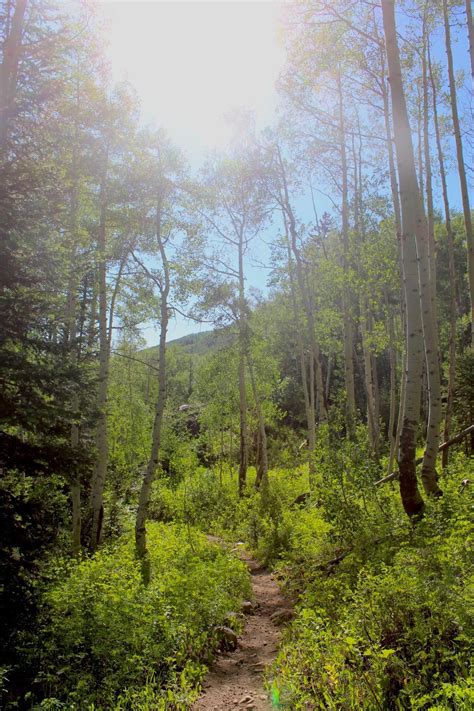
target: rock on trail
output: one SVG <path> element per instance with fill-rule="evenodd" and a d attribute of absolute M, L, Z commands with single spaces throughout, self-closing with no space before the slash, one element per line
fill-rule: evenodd
<path fill-rule="evenodd" d="M 271 573 L 266 569 L 261 567 L 245 550 L 239 550 L 239 556 L 247 565 L 251 573 L 254 602 L 251 612 L 246 618 L 246 624 L 235 651 L 220 654 L 212 665 L 204 683 L 202 695 L 192 707 L 194 711 L 225 711 L 242 708 L 258 711 L 269 711 L 272 707 L 268 695 L 263 686 L 263 672 L 276 656 L 281 631 L 278 625 L 291 618 L 291 611 Z M 213 537 L 208 537 L 215 542 L 220 542 Z"/>

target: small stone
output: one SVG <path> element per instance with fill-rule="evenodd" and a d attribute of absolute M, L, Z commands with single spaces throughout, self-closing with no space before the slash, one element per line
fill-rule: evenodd
<path fill-rule="evenodd" d="M 274 624 L 279 625 L 292 620 L 294 616 L 293 610 L 286 608 L 280 608 L 273 613 L 270 617 L 271 620 Z"/>
<path fill-rule="evenodd" d="M 239 704 L 245 704 L 251 702 L 253 702 L 252 696 L 250 695 L 246 695 L 240 699 Z"/>
<path fill-rule="evenodd" d="M 233 630 L 228 627 L 224 626 L 218 626 L 213 629 L 217 634 L 217 638 L 219 641 L 222 648 L 226 650 L 236 650 L 238 643 L 238 638 L 236 634 Z"/>
<path fill-rule="evenodd" d="M 260 700 L 266 700 L 267 698 L 268 697 L 264 694 L 260 694 L 259 697 Z"/>
<path fill-rule="evenodd" d="M 254 606 L 252 602 L 250 601 L 244 601 L 242 604 L 242 612 L 247 615 L 249 615 L 253 614 L 254 610 Z"/>

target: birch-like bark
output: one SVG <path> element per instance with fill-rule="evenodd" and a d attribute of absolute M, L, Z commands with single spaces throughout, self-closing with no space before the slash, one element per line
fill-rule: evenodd
<path fill-rule="evenodd" d="M 109 359 L 110 353 L 108 335 L 107 284 L 106 230 L 107 206 L 106 188 L 108 155 L 107 149 L 100 191 L 100 214 L 97 245 L 98 253 L 97 267 L 98 271 L 99 337 L 99 372 L 97 405 L 98 409 L 98 418 L 96 436 L 97 458 L 91 489 L 91 509 L 92 513 L 91 544 L 92 551 L 101 544 L 103 516 L 103 498 L 108 462 L 107 408 L 109 371 Z"/>
<path fill-rule="evenodd" d="M 98 291 L 97 275 L 95 269 L 92 271 L 92 289 L 90 307 L 89 321 L 87 337 L 87 346 L 88 352 L 92 350 L 96 341 L 97 333 L 97 313 Z"/>
<path fill-rule="evenodd" d="M 311 403 L 308 386 L 307 368 L 305 355 L 303 337 L 301 331 L 301 324 L 297 302 L 294 275 L 294 270 L 285 212 L 283 211 L 287 249 L 288 267 L 291 299 L 294 322 L 296 329 L 297 344 L 304 401 L 308 435 L 309 468 L 310 474 L 310 481 L 313 477 L 314 471 L 315 428 L 315 421 L 314 402 Z"/>
<path fill-rule="evenodd" d="M 466 14 L 466 19 L 468 36 L 471 71 L 471 78 L 474 89 L 474 32 L 471 0 L 465 0 Z"/>
<path fill-rule="evenodd" d="M 238 484 L 239 496 L 243 495 L 246 484 L 248 464 L 248 433 L 246 379 L 245 367 L 247 354 L 248 342 L 248 336 L 246 312 L 244 268 L 244 240 L 243 229 L 241 229 L 239 234 L 238 249 L 238 277 L 239 311 L 238 327 L 239 335 L 239 365 L 238 369 L 239 391 L 240 444 L 239 465 Z"/>
<path fill-rule="evenodd" d="M 343 303 L 344 337 L 344 367 L 346 398 L 346 411 L 347 429 L 350 434 L 353 430 L 356 410 L 353 354 L 353 331 L 349 305 L 350 301 L 350 290 L 348 281 L 349 275 L 349 214 L 348 191 L 348 173 L 346 149 L 345 121 L 343 101 L 342 81 L 339 74 L 337 79 L 339 102 L 339 132 L 342 187 L 341 207 L 342 219 L 343 263 L 344 282 L 342 299 Z"/>
<path fill-rule="evenodd" d="M 447 238 L 448 256 L 448 265 L 450 304 L 449 356 L 447 400 L 443 436 L 445 442 L 449 440 L 453 409 L 456 361 L 456 323 L 457 319 L 456 298 L 455 268 L 454 263 L 454 242 L 445 167 L 438 116 L 437 99 L 437 88 L 431 65 L 430 45 L 428 41 L 428 64 L 432 95 L 433 118 L 439 167 L 441 180 Z M 449 447 L 442 451 L 442 464 L 443 468 L 447 467 L 449 455 Z"/>
<path fill-rule="evenodd" d="M 306 317 L 310 349 L 309 368 L 309 394 L 313 410 L 316 415 L 316 401 L 318 406 L 318 413 L 320 422 L 327 422 L 327 412 L 324 394 L 324 387 L 320 351 L 316 336 L 314 316 L 314 306 L 312 302 L 311 295 L 306 279 L 305 267 L 298 243 L 296 220 L 290 201 L 286 174 L 280 150 L 277 148 L 283 192 L 283 197 L 281 206 L 286 220 L 285 227 L 290 238 L 291 251 L 295 259 L 297 281 Z"/>
<path fill-rule="evenodd" d="M 268 456 L 267 439 L 265 421 L 259 395 L 257 388 L 252 359 L 250 353 L 248 353 L 247 360 L 252 390 L 256 409 L 259 428 L 259 456 L 255 486 L 258 489 L 261 485 L 266 483 L 268 479 Z"/>
<path fill-rule="evenodd" d="M 395 428 L 396 406 L 396 358 L 395 339 L 393 319 L 393 313 L 389 303 L 388 295 L 385 291 L 385 300 L 387 316 L 387 331 L 389 338 L 390 375 L 390 403 L 389 416 L 388 435 L 390 444 L 388 470 L 389 475 L 393 470 L 396 448 L 396 435 Z"/>
<path fill-rule="evenodd" d="M 361 332 L 364 366 L 364 382 L 366 394 L 367 410 L 367 422 L 370 446 L 375 457 L 379 459 L 379 430 L 378 385 L 376 377 L 375 357 L 369 346 L 369 335 L 371 331 L 371 322 L 367 296 L 361 293 L 359 301 L 360 317 L 359 323 Z M 365 238 L 365 229 L 362 190 L 362 143 L 359 125 L 359 149 L 357 153 L 355 146 L 355 136 L 352 140 L 354 171 L 354 223 L 355 231 L 363 245 Z"/>
<path fill-rule="evenodd" d="M 376 405 L 375 388 L 372 365 L 372 355 L 368 343 L 369 323 L 367 301 L 366 297 L 362 297 L 360 305 L 360 324 L 363 350 L 364 364 L 364 382 L 366 391 L 367 405 L 367 419 L 368 423 L 369 439 L 372 451 L 375 457 L 379 458 L 379 435 L 378 416 L 376 412 Z"/>
<path fill-rule="evenodd" d="M 405 331 L 405 318 L 406 314 L 401 234 L 402 233 L 400 199 L 398 186 L 390 118 L 389 99 L 386 83 L 382 82 L 382 91 L 384 110 L 384 121 L 392 200 L 394 211 L 398 250 L 400 287 L 401 324 Z M 397 425 L 394 438 L 391 442 L 389 458 L 392 467 L 398 449 L 403 419 L 403 410 L 405 398 L 406 376 L 406 354 L 405 349 L 402 354 L 402 361 Z M 385 58 L 381 47 L 381 62 L 382 74 L 385 75 Z"/>
<path fill-rule="evenodd" d="M 377 358 L 375 353 L 371 350 L 372 374 L 373 383 L 374 401 L 374 412 L 378 435 L 380 437 L 380 390 L 378 374 L 377 363 Z"/>
<path fill-rule="evenodd" d="M 152 436 L 151 452 L 144 475 L 140 492 L 135 527 L 135 539 L 137 555 L 142 560 L 142 571 L 145 584 L 149 582 L 150 574 L 149 562 L 147 554 L 146 527 L 151 490 L 158 465 L 161 443 L 163 417 L 166 401 L 166 342 L 169 319 L 168 302 L 170 287 L 170 268 L 162 236 L 162 198 L 159 194 L 156 211 L 156 234 L 162 266 L 162 279 L 160 289 L 160 331 L 158 365 L 158 390 Z"/>
<path fill-rule="evenodd" d="M 432 183 L 432 173 L 430 149 L 429 134 L 429 95 L 427 69 L 427 44 L 428 40 L 426 25 L 426 20 L 424 17 L 423 22 L 422 72 L 423 98 L 423 145 L 425 169 L 425 184 L 427 215 L 428 243 L 429 275 L 431 308 L 435 323 L 437 323 L 437 293 L 436 270 L 436 257 L 434 233 L 434 213 Z"/>
<path fill-rule="evenodd" d="M 76 244 L 74 240 L 75 231 L 72 236 L 70 271 L 68 289 L 68 317 L 69 355 L 72 368 L 76 367 L 78 360 L 77 328 L 76 311 L 77 305 L 76 292 L 78 288 L 75 263 L 76 249 Z M 71 475 L 71 487 L 70 485 L 72 512 L 72 549 L 75 556 L 79 555 L 81 548 L 81 528 L 82 524 L 81 513 L 81 496 L 80 473 L 75 467 Z M 77 421 L 79 406 L 79 396 L 75 387 L 71 400 L 72 416 L 73 420 L 70 431 L 70 444 L 72 449 L 77 451 L 79 444 L 79 425 Z M 73 223 L 75 226 L 75 195 L 72 196 L 72 203 Z"/>
<path fill-rule="evenodd" d="M 422 483 L 427 494 L 438 496 L 442 493 L 437 482 L 436 466 L 442 417 L 441 382 L 438 338 L 436 296 L 436 272 L 434 230 L 434 217 L 432 191 L 431 161 L 428 132 L 429 116 L 426 59 L 426 27 L 423 31 L 422 65 L 423 91 L 424 160 L 426 175 L 426 189 L 428 216 L 426 221 L 420 194 L 417 234 L 417 242 L 420 288 L 428 396 L 428 418 L 426 444 L 421 473 Z"/>
<path fill-rule="evenodd" d="M 394 0 L 382 0 L 383 22 L 391 91 L 392 109 L 400 190 L 402 226 L 401 239 L 405 292 L 407 340 L 407 378 L 399 454 L 400 492 L 404 509 L 409 516 L 420 515 L 424 508 L 424 502 L 418 488 L 416 473 L 416 443 L 420 414 L 421 381 L 423 356 L 423 344 L 416 242 L 416 229 L 419 216 L 419 191 L 416 173 L 412 140 L 403 88 L 395 19 Z"/>
<path fill-rule="evenodd" d="M 304 266 L 298 243 L 296 222 L 290 201 L 284 165 L 280 151 L 277 149 L 283 192 L 282 197 L 282 208 L 284 215 L 286 233 L 289 237 L 289 244 L 295 260 L 297 282 L 305 314 L 308 333 L 308 340 L 310 352 L 308 360 L 309 370 L 309 382 L 307 382 L 308 400 L 307 418 L 308 432 L 308 452 L 310 485 L 314 485 L 314 454 L 316 438 L 316 391 L 320 392 L 318 398 L 320 422 L 328 421 L 324 395 L 324 388 L 319 348 L 316 339 L 314 314 L 305 278 Z M 302 373 L 306 371 L 300 358 Z"/>
<path fill-rule="evenodd" d="M 77 301 L 78 277 L 76 262 L 77 254 L 77 245 L 78 179 L 77 173 L 78 167 L 78 123 L 79 101 L 79 82 L 76 80 L 76 100 L 71 169 L 72 182 L 70 204 L 70 245 L 67 312 L 69 356 L 73 369 L 77 366 L 78 358 L 77 325 Z M 79 471 L 75 468 L 71 475 L 72 537 L 72 549 L 75 556 L 79 555 L 81 548 L 81 530 L 82 526 L 81 507 L 81 488 Z M 71 403 L 73 421 L 70 430 L 70 446 L 76 452 L 79 445 L 79 425 L 77 421 L 79 408 L 79 399 L 77 388 L 74 388 Z"/>
<path fill-rule="evenodd" d="M 468 272 L 471 314 L 471 334 L 472 344 L 474 344 L 474 243 L 472 219 L 464 158 L 461 132 L 458 109 L 455 79 L 448 6 L 447 0 L 443 0 L 443 12 L 445 35 L 445 43 L 447 58 L 451 110 L 459 176 L 464 219 L 466 232 L 467 246 Z"/>

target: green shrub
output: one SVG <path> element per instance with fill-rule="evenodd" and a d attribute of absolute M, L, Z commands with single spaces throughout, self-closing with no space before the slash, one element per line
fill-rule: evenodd
<path fill-rule="evenodd" d="M 243 597 L 249 594 L 248 572 L 242 563 L 208 542 L 202 534 L 186 526 L 151 523 L 148 528 L 148 544 L 151 566 L 151 583 L 144 587 L 131 536 L 124 537 L 113 547 L 101 550 L 93 557 L 71 567 L 61 582 L 47 594 L 47 618 L 44 631 L 45 643 L 40 681 L 47 696 L 64 700 L 74 708 L 114 708 L 139 708 L 133 700 L 140 694 L 152 693 L 157 697 L 167 698 L 166 693 L 191 696 L 204 671 L 203 662 L 207 661 L 215 645 L 213 627 L 223 623 L 229 611 L 239 609 Z"/>
<path fill-rule="evenodd" d="M 286 553 L 285 570 L 289 583 L 299 590 L 301 597 L 297 617 L 282 647 L 268 681 L 284 708 L 305 709 L 307 704 L 320 709 L 467 709 L 473 707 L 472 659 L 474 631 L 473 617 L 472 492 L 459 490 L 459 481 L 466 476 L 468 463 L 458 455 L 442 483 L 445 494 L 441 500 L 429 502 L 425 519 L 413 530 L 400 510 L 397 518 L 391 513 L 394 534 L 369 541 L 364 522 L 357 526 L 352 544 L 331 564 L 331 559 L 344 536 L 340 537 L 332 516 L 331 527 L 319 533 L 310 508 L 294 524 L 290 539 L 294 547 Z M 365 500 L 369 521 L 378 522 L 373 496 Z M 324 509 L 315 511 L 316 518 L 324 514 Z M 379 519 L 386 515 L 379 511 Z"/>

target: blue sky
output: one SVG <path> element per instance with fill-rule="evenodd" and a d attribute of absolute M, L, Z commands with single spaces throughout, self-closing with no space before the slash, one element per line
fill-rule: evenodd
<path fill-rule="evenodd" d="M 277 23 L 283 5 L 272 2 L 182 1 L 166 2 L 133 2 L 129 0 L 99 0 L 99 12 L 103 22 L 112 72 L 116 79 L 126 78 L 135 86 L 142 104 L 143 122 L 164 126 L 174 142 L 183 149 L 195 170 L 202 163 L 208 151 L 225 147 L 231 133 L 224 115 L 233 109 L 246 108 L 254 112 L 258 126 L 263 127 L 275 122 L 278 99 L 274 84 L 284 64 L 285 55 Z M 261 266 L 270 262 L 269 244 L 280 229 L 279 218 L 275 218 L 254 243 L 247 258 L 247 286 L 265 291 L 269 271 Z M 458 16 L 460 27 L 453 33 L 456 70 L 465 72 L 466 80 L 460 90 L 459 98 L 465 116 L 472 115 L 472 96 L 464 14 L 460 8 Z M 202 326 L 179 317 L 170 324 L 170 339 L 192 332 L 209 329 L 208 323 Z M 460 194 L 455 162 L 451 160 L 448 179 L 452 207 L 460 209 Z M 307 195 L 299 199 L 297 206 L 301 219 L 306 222 L 313 220 L 313 207 Z M 445 63 L 444 38 L 442 32 L 433 41 L 433 57 Z M 318 212 L 333 212 L 330 201 L 318 194 Z M 143 331 L 149 345 L 157 342 L 158 334 L 152 325 Z M 399 31 L 404 32 L 404 22 L 400 17 Z"/>

